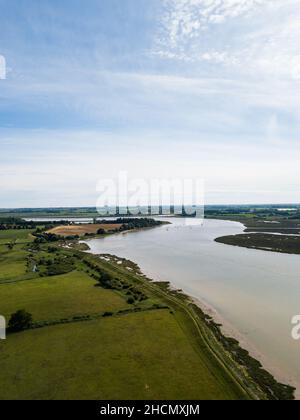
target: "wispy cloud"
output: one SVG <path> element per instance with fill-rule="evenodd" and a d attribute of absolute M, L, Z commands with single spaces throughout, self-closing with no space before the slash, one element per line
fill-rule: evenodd
<path fill-rule="evenodd" d="M 193 63 L 205 63 L 225 66 L 230 70 L 253 76 L 264 77 L 285 77 L 295 80 L 300 79 L 300 53 L 299 49 L 300 33 L 300 15 L 299 2 L 295 0 L 164 0 L 165 12 L 161 20 L 156 40 L 156 46 L 154 53 L 164 58 Z"/>
<path fill-rule="evenodd" d="M 226 62 L 229 58 L 225 52 L 212 51 L 196 56 L 197 52 L 195 45 L 200 43 L 200 49 L 203 42 L 200 42 L 213 27 L 224 24 L 229 20 L 244 17 L 248 17 L 262 6 L 268 2 L 268 0 L 164 0 L 165 13 L 161 21 L 160 33 L 157 39 L 158 48 L 156 53 L 169 58 L 175 58 L 187 60 L 207 59 L 209 60 L 214 59 L 218 62 Z"/>

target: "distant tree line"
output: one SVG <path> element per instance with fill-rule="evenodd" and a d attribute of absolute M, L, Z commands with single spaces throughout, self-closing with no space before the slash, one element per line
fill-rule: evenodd
<path fill-rule="evenodd" d="M 159 226 L 163 223 L 161 222 L 151 218 L 118 218 L 115 220 L 103 220 L 99 221 L 99 223 L 104 224 L 114 225 L 114 224 L 118 225 L 122 225 L 120 229 L 120 231 L 128 230 L 151 227 Z"/>
<path fill-rule="evenodd" d="M 36 229 L 41 231 L 44 230 L 48 230 L 58 225 L 68 225 L 71 223 L 67 221 L 52 221 L 48 223 L 44 221 L 27 221 L 23 219 L 14 217 L 0 217 L 0 230 L 16 230 L 25 229 L 32 230 Z"/>
<path fill-rule="evenodd" d="M 72 235 L 64 237 L 51 233 L 47 232 L 43 232 L 39 233 L 36 232 L 32 234 L 35 236 L 34 244 L 42 244 L 52 242 L 57 242 L 63 240 L 70 240 L 68 241 L 79 239 L 79 236 L 77 235 Z"/>

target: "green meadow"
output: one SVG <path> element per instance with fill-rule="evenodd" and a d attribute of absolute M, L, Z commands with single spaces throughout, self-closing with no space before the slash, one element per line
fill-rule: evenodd
<path fill-rule="evenodd" d="M 0 252 L 2 247 L 2 251 L 0 255 L 0 285 L 2 281 L 19 278 L 25 275 L 27 271 L 26 262 L 27 253 L 19 248 L 21 246 L 15 246 L 13 250 L 8 250 L 7 246 L 3 245 L 0 249 Z"/>
<path fill-rule="evenodd" d="M 8 317 L 19 308 L 24 308 L 33 315 L 34 320 L 39 321 L 53 320 L 88 314 L 94 314 L 106 311 L 113 311 L 126 308 L 128 306 L 125 300 L 114 292 L 97 287 L 95 280 L 91 279 L 86 273 L 74 271 L 65 275 L 39 278 L 7 284 L 0 284 L 0 300 L 1 314 Z"/>
<path fill-rule="evenodd" d="M 2 398 L 49 399 L 155 399 L 232 399 L 239 397 L 235 391 L 217 379 L 197 353 L 172 315 L 166 309 L 154 312 L 135 314 L 76 324 L 54 326 L 13 335 L 3 344 L 0 358 Z"/>
<path fill-rule="evenodd" d="M 1 231 L 0 229 L 0 244 L 5 244 L 13 241 L 17 241 L 17 243 L 19 243 L 30 242 L 32 239 L 31 234 L 34 230 L 22 229 L 10 229 L 12 230 L 7 230 Z"/>

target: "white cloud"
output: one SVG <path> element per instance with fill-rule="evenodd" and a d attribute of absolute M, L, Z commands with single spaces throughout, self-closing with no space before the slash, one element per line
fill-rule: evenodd
<path fill-rule="evenodd" d="M 300 12 L 298 0 L 165 0 L 165 14 L 161 20 L 154 53 L 161 57 L 194 63 L 204 63 L 224 67 L 228 70 L 252 77 L 271 77 L 283 78 L 300 81 Z"/>
<path fill-rule="evenodd" d="M 195 39 L 209 29 L 210 25 L 214 25 L 226 22 L 228 20 L 237 18 L 243 16 L 247 16 L 259 7 L 267 2 L 267 0 L 164 0 L 165 12 L 162 21 L 161 36 L 158 40 L 158 44 L 162 47 L 170 48 L 176 51 L 182 51 L 186 42 L 190 42 L 191 39 Z"/>

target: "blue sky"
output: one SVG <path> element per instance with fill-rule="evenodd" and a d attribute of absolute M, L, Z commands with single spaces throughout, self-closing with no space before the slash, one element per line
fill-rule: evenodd
<path fill-rule="evenodd" d="M 97 197 L 96 186 L 99 179 L 116 176 L 120 170 L 127 170 L 130 177 L 191 177 L 204 178 L 206 185 L 206 199 L 207 203 L 300 202 L 299 174 L 300 94 L 300 12 L 298 0 L 90 0 L 86 3 L 82 0 L 0 0 L 0 54 L 6 58 L 7 78 L 0 81 L 0 207 L 23 207 L 95 205 Z"/>

